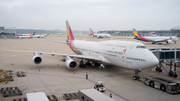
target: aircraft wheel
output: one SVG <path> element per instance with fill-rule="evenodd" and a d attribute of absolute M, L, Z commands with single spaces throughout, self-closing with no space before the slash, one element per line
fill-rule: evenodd
<path fill-rule="evenodd" d="M 158 72 L 162 72 L 162 68 L 161 70 L 160 68 Z"/>
<path fill-rule="evenodd" d="M 174 74 L 173 77 L 176 78 L 177 78 L 177 74 Z"/>
<path fill-rule="evenodd" d="M 173 72 L 171 70 L 169 73 L 169 76 L 173 76 Z"/>
<path fill-rule="evenodd" d="M 139 78 L 137 76 L 133 76 L 133 80 L 137 80 Z"/>
<path fill-rule="evenodd" d="M 159 70 L 158 66 L 155 70 L 158 72 Z"/>

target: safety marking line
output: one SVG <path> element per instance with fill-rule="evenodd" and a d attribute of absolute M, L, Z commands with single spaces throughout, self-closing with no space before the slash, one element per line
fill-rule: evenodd
<path fill-rule="evenodd" d="M 8 47 L 3 47 L 3 49 L 6 49 Z"/>
<path fill-rule="evenodd" d="M 39 48 L 36 46 L 32 47 L 35 48 Z"/>
<path fill-rule="evenodd" d="M 113 77 L 114 79 L 119 78 L 123 78 L 121 77 Z"/>
<path fill-rule="evenodd" d="M 126 101 L 130 101 L 129 100 L 121 96 L 110 90 L 106 88 L 107 91 L 113 94 Z M 95 82 L 89 79 L 86 79 L 89 81 L 95 84 Z"/>
<path fill-rule="evenodd" d="M 54 48 L 56 46 L 51 46 L 49 47 Z"/>
<path fill-rule="evenodd" d="M 60 52 L 60 53 L 65 52 L 69 49 L 65 48 L 66 49 Z M 59 52 L 58 51 L 58 53 L 59 53 Z"/>
<path fill-rule="evenodd" d="M 100 75 L 109 74 L 113 74 L 111 73 L 100 73 Z"/>
<path fill-rule="evenodd" d="M 30 50 L 33 50 L 31 47 Z"/>
<path fill-rule="evenodd" d="M 5 58 L 5 57 L 1 60 L 0 65 L 2 63 Z"/>
<path fill-rule="evenodd" d="M 16 47 L 11 47 L 14 48 L 18 48 Z"/>
<path fill-rule="evenodd" d="M 131 82 L 135 80 L 130 80 L 128 81 L 123 81 L 126 82 Z"/>

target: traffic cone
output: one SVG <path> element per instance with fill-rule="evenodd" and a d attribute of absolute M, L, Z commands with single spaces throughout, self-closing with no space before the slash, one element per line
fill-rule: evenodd
<path fill-rule="evenodd" d="M 39 70 L 40 72 L 40 69 Z"/>
<path fill-rule="evenodd" d="M 13 63 L 12 64 L 13 66 Z"/>
<path fill-rule="evenodd" d="M 74 73 L 75 75 L 75 72 Z"/>
<path fill-rule="evenodd" d="M 31 69 L 32 71 L 32 68 Z"/>

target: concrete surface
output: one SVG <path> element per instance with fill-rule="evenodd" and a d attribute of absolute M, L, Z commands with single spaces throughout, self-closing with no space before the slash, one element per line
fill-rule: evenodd
<path fill-rule="evenodd" d="M 0 100 L 7 101 L 11 101 L 16 98 L 22 98 L 26 97 L 26 93 L 30 93 L 35 91 L 38 92 L 44 92 L 48 95 L 56 95 L 59 101 L 67 101 L 63 97 L 63 93 L 77 92 L 78 90 L 83 89 L 94 88 L 94 82 L 99 80 L 104 81 L 107 89 L 104 93 L 108 96 L 112 93 L 112 98 L 118 101 L 156 101 L 160 100 L 167 101 L 173 100 L 174 101 L 179 101 L 180 97 L 180 94 L 173 95 L 150 87 L 145 85 L 141 82 L 132 80 L 132 76 L 134 75 L 134 71 L 115 67 L 108 67 L 108 69 L 100 69 L 96 67 L 77 68 L 75 71 L 73 71 L 67 68 L 64 63 L 60 61 L 61 57 L 60 56 L 42 55 L 42 63 L 38 65 L 34 64 L 32 60 L 33 54 L 29 53 L 7 52 L 3 51 L 0 47 L 0 69 L 19 71 L 24 71 L 28 73 L 26 77 L 16 77 L 14 74 L 14 81 L 9 81 L 6 85 L 5 82 L 0 83 L 0 88 L 5 87 L 9 87 L 16 86 L 20 87 L 21 90 L 25 89 L 22 96 L 14 96 L 4 97 L 0 93 Z M 66 36 L 50 36 L 50 37 L 39 39 L 0 39 L 0 46 L 6 49 L 17 50 L 38 51 L 47 52 L 64 53 L 68 53 L 73 54 L 70 48 L 65 44 L 58 43 L 49 41 L 47 39 L 51 40 L 64 41 L 66 40 Z M 144 43 L 148 48 L 152 48 L 161 46 L 162 47 L 180 47 L 180 42 L 169 44 L 165 44 L 159 45 L 157 44 L 153 45 L 150 43 L 139 41 L 132 38 L 122 37 L 115 37 L 113 36 L 110 40 L 119 40 L 136 41 Z M 154 75 L 158 76 L 167 77 L 167 76 L 161 73 L 155 73 L 153 67 L 152 71 L 148 70 L 144 70 L 139 74 L 142 78 L 150 75 Z M 110 39 L 100 39 L 92 38 L 88 36 L 74 36 L 78 39 L 81 40 L 85 39 L 89 41 L 97 41 L 108 40 Z M 86 72 L 88 72 L 89 80 L 85 79 Z M 78 99 L 73 99 L 70 101 L 78 101 Z M 171 78 L 169 79 L 179 80 L 179 76 L 177 79 Z"/>

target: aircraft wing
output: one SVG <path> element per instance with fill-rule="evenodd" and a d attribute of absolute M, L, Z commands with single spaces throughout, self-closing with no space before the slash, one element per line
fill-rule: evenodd
<path fill-rule="evenodd" d="M 49 41 L 61 43 L 68 44 L 68 42 L 61 41 L 49 40 L 47 41 Z"/>
<path fill-rule="evenodd" d="M 72 58 L 85 59 L 94 61 L 103 63 L 107 64 L 111 64 L 107 59 L 102 56 L 97 56 L 93 55 L 95 56 L 87 55 L 77 55 L 69 54 L 55 53 L 44 52 L 30 51 L 15 50 L 3 50 L 5 51 L 20 52 L 32 53 L 37 54 L 41 54 L 39 55 L 45 54 L 55 56 L 56 55 L 64 57 L 68 56 Z"/>

